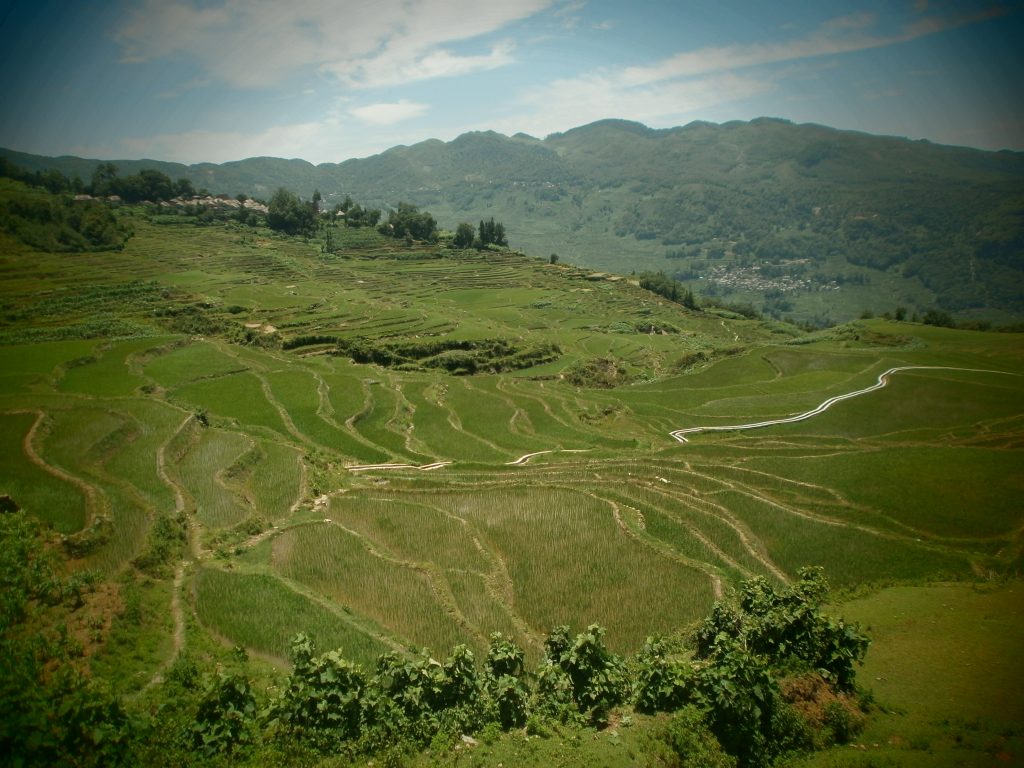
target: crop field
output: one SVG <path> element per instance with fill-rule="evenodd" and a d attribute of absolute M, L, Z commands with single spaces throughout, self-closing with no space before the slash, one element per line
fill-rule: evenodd
<path fill-rule="evenodd" d="M 148 549 L 157 520 L 185 515 L 189 539 L 180 556 L 198 565 L 181 598 L 202 629 L 218 640 L 283 662 L 291 634 L 304 629 L 367 665 L 383 650 L 425 646 L 440 655 L 460 641 L 480 653 L 495 629 L 514 637 L 534 660 L 552 626 L 603 624 L 613 650 L 632 652 L 652 633 L 672 633 L 705 615 L 714 600 L 751 575 L 787 583 L 803 565 L 822 565 L 834 586 L 851 591 L 878 584 L 987 578 L 1020 570 L 1024 529 L 1024 340 L 1020 335 L 971 332 L 873 320 L 810 334 L 780 324 L 683 309 L 630 283 L 509 252 L 466 252 L 390 241 L 368 231 L 338 230 L 339 253 L 322 253 L 316 244 L 230 226 L 197 228 L 156 223 L 133 213 L 134 234 L 121 254 L 40 255 L 35 264 L 12 259 L 0 277 L 0 291 L 12 317 L 0 330 L 0 492 L 83 545 L 82 564 L 115 574 Z M 884 387 L 835 403 L 814 417 L 752 429 L 692 432 L 681 443 L 670 431 L 790 419 L 842 395 L 871 387 L 883 372 L 902 365 Z M 352 351 L 364 342 L 395 351 L 393 359 L 358 364 Z M 558 349 L 533 365 L 516 363 L 548 345 Z M 105 330 L 89 324 L 98 308 L 113 313 Z M 62 314 L 39 310 L 52 295 L 61 295 Z"/>

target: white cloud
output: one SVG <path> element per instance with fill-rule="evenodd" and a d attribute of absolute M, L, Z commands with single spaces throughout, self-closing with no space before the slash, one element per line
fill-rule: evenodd
<path fill-rule="evenodd" d="M 999 9 L 992 9 L 961 18 L 932 16 L 920 19 L 898 33 L 889 35 L 871 34 L 866 31 L 876 20 L 871 14 L 859 14 L 837 18 L 825 23 L 815 32 L 807 37 L 768 43 L 711 47 L 680 53 L 649 66 L 636 66 L 625 69 L 622 76 L 624 81 L 636 85 L 657 82 L 672 78 L 693 77 L 784 62 L 798 61 L 815 57 L 862 51 L 909 41 L 938 32 L 969 24 L 1002 14 Z"/>
<path fill-rule="evenodd" d="M 258 87 L 274 84 L 311 67 L 340 78 L 346 84 L 366 87 L 397 82 L 397 72 L 407 81 L 494 68 L 511 62 L 511 45 L 500 45 L 481 55 L 459 55 L 443 47 L 497 31 L 514 22 L 531 16 L 550 6 L 554 0 L 505 0 L 500 3 L 480 3 L 475 0 L 377 0 L 373 3 L 324 0 L 284 3 L 279 0 L 221 0 L 205 4 L 195 0 L 147 0 L 129 13 L 114 34 L 126 63 L 183 55 L 201 63 L 211 75 L 233 86 Z"/>
<path fill-rule="evenodd" d="M 808 59 L 869 49 L 903 42 L 942 30 L 969 24 L 1000 13 L 993 9 L 968 17 L 926 17 L 889 36 L 869 32 L 878 20 L 870 14 L 856 14 L 832 19 L 805 37 L 779 42 L 711 47 L 682 52 L 650 64 L 613 69 L 609 67 L 527 89 L 519 94 L 515 115 L 494 126 L 509 133 L 520 130 L 539 136 L 603 118 L 624 116 L 656 126 L 666 126 L 697 117 L 714 109 L 777 90 L 782 82 L 810 66 Z M 788 67 L 765 66 L 790 63 Z"/>
<path fill-rule="evenodd" d="M 637 87 L 613 73 L 598 73 L 576 78 L 559 80 L 521 94 L 516 103 L 515 115 L 496 127 L 508 133 L 520 131 L 539 137 L 604 118 L 624 116 L 656 127 L 672 125 L 703 110 L 771 91 L 776 86 L 769 80 L 730 73 L 722 73 L 705 78 L 659 82 Z"/>
<path fill-rule="evenodd" d="M 429 109 L 428 105 L 403 100 L 393 103 L 379 103 L 351 109 L 349 113 L 364 122 L 373 125 L 390 125 L 422 115 Z"/>
<path fill-rule="evenodd" d="M 493 47 L 489 53 L 475 56 L 458 56 L 445 49 L 436 49 L 421 55 L 404 58 L 380 56 L 366 60 L 349 68 L 340 69 L 334 64 L 324 68 L 333 72 L 343 81 L 355 87 L 376 87 L 396 85 L 427 79 L 468 74 L 472 72 L 490 70 L 509 64 L 513 61 L 512 52 L 515 46 L 510 42 L 504 42 Z"/>
<path fill-rule="evenodd" d="M 72 147 L 71 151 L 78 156 L 126 159 L 154 158 L 188 164 L 203 162 L 221 163 L 253 157 L 264 156 L 304 159 L 314 163 L 333 162 L 375 154 L 406 140 L 405 136 L 388 130 L 386 126 L 381 130 L 368 132 L 333 118 L 323 120 L 276 126 L 255 132 L 198 130 L 141 137 L 114 139 L 102 145 Z"/>

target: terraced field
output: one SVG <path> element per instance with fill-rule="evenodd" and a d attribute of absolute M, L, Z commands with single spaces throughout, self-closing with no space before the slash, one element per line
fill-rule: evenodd
<path fill-rule="evenodd" d="M 1024 482 L 1024 343 L 1019 335 L 978 333 L 874 321 L 809 336 L 786 326 L 686 311 L 630 284 L 504 252 L 465 253 L 422 246 L 405 247 L 363 232 L 339 231 L 340 253 L 246 229 L 158 226 L 136 212 L 133 237 L 122 253 L 5 256 L 0 289 L 9 318 L 0 329 L 0 491 L 65 533 L 82 565 L 116 575 L 148 548 L 157 520 L 185 513 L 189 541 L 180 598 L 191 621 L 221 641 L 282 660 L 292 632 L 305 628 L 368 665 L 384 649 L 423 645 L 442 652 L 459 641 L 481 651 L 491 630 L 507 632 L 536 658 L 552 625 L 601 623 L 614 650 L 633 651 L 653 632 L 669 632 L 705 615 L 715 597 L 754 574 L 785 583 L 804 565 L 820 564 L 838 587 L 944 578 L 976 578 L 1020 569 Z M 886 370 L 905 366 L 886 386 L 836 403 L 812 417 L 747 431 L 710 429 L 791 418 L 834 398 L 871 387 Z M 337 350 L 363 342 L 424 354 L 385 365 L 357 363 Z M 619 367 L 622 384 L 606 390 L 573 378 L 580 365 L 596 361 Z M 558 347 L 554 359 L 519 368 L 506 362 L 544 344 Z M 474 376 L 443 371 L 454 355 L 479 355 Z M 682 443 L 670 433 L 697 427 Z"/>

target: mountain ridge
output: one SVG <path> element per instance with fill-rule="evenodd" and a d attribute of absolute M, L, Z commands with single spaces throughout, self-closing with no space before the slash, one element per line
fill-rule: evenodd
<path fill-rule="evenodd" d="M 864 311 L 883 312 L 900 305 L 916 312 L 934 306 L 969 317 L 1014 321 L 1024 315 L 1024 153 L 964 148 L 792 122 L 776 117 L 718 124 L 700 121 L 661 130 L 622 119 L 601 120 L 540 139 L 520 134 L 511 137 L 492 131 L 467 132 L 448 142 L 433 139 L 389 149 L 377 155 L 315 165 L 305 160 L 261 157 L 220 164 L 187 165 L 154 161 L 113 161 L 125 175 L 150 167 L 214 192 L 267 197 L 280 185 L 308 198 L 318 189 L 329 206 L 348 195 L 365 205 L 388 208 L 403 200 L 430 210 L 445 228 L 491 216 L 504 222 L 514 246 L 535 254 L 558 253 L 561 259 L 613 272 L 663 271 L 703 292 L 757 305 L 762 311 L 818 324 L 844 321 Z M 55 169 L 87 180 L 98 162 L 74 157 L 48 158 L 0 149 L 0 155 L 29 170 Z"/>

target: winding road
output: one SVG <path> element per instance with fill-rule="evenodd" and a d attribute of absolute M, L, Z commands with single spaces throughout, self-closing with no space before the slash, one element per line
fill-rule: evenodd
<path fill-rule="evenodd" d="M 1003 371 L 943 366 L 901 366 L 891 368 L 880 374 L 875 384 L 859 390 L 829 398 L 815 408 L 789 417 L 737 425 L 688 427 L 670 432 L 670 436 L 681 443 L 688 443 L 685 435 L 706 432 L 716 432 L 748 430 L 783 424 L 799 422 L 821 414 L 834 404 L 878 390 L 886 386 L 891 375 L 902 372 L 914 370 L 935 370 L 962 371 L 980 373 L 992 373 L 1008 375 L 1018 375 Z"/>

